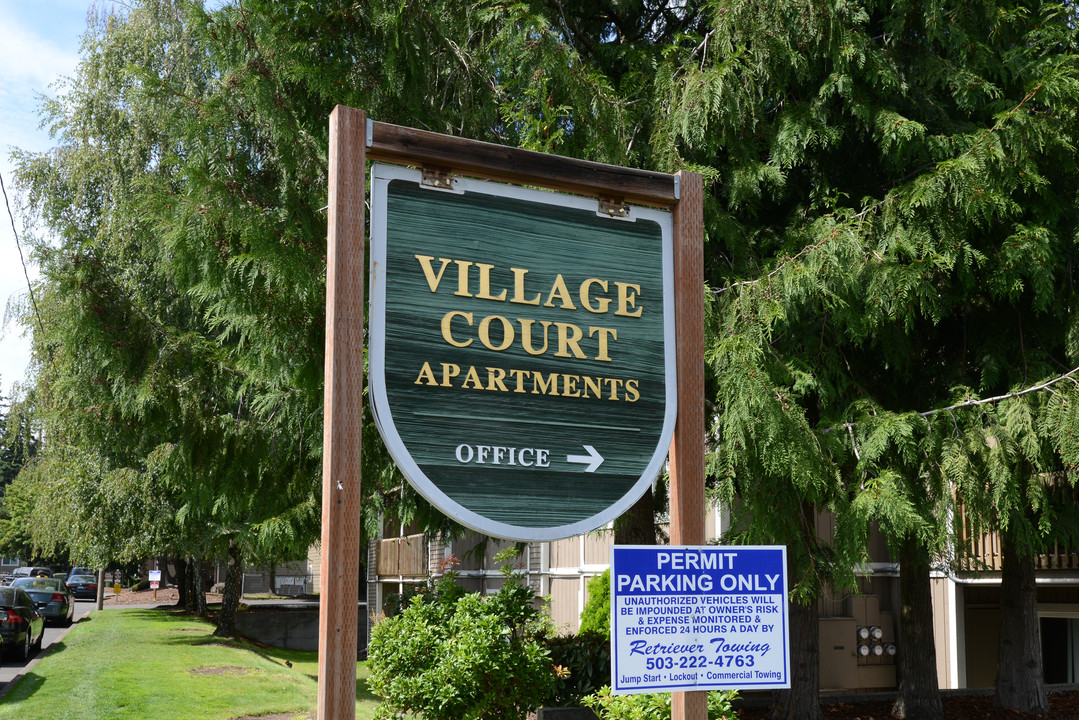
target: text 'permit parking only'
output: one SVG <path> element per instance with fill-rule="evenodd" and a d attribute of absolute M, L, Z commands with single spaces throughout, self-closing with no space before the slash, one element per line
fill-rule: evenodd
<path fill-rule="evenodd" d="M 634 693 L 701 690 L 789 688 L 789 648 L 784 547 L 640 546 L 617 546 L 612 549 L 611 564 L 612 690 L 616 693 Z"/>

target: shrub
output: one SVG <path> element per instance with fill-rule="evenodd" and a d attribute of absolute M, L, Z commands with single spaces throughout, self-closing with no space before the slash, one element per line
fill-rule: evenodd
<path fill-rule="evenodd" d="M 598 632 L 582 631 L 576 635 L 558 636 L 550 639 L 549 644 L 551 660 L 557 666 L 565 669 L 559 678 L 555 695 L 551 703 L 555 706 L 568 706 L 579 705 L 584 697 L 593 693 L 611 682 L 610 637 Z"/>
<path fill-rule="evenodd" d="M 592 709 L 601 720 L 671 720 L 671 697 L 669 693 L 656 693 L 625 695 L 613 695 L 609 686 L 605 686 L 598 692 L 583 699 L 583 704 Z"/>
<path fill-rule="evenodd" d="M 413 598 L 419 595 L 424 595 L 428 593 L 430 589 L 425 585 L 420 586 L 406 586 L 403 592 L 397 593 L 389 593 L 384 597 L 383 604 L 383 612 L 388 617 L 393 617 L 400 614 L 410 603 Z"/>
<path fill-rule="evenodd" d="M 610 640 L 610 571 L 608 567 L 602 574 L 593 577 L 587 585 L 588 599 L 580 618 L 580 633 L 600 633 Z"/>
<path fill-rule="evenodd" d="M 521 720 L 552 696 L 557 675 L 545 644 L 551 628 L 548 618 L 533 606 L 533 592 L 510 576 L 497 595 L 466 594 L 451 578 L 444 579 L 431 594 L 414 597 L 399 615 L 381 620 L 373 629 L 368 651 L 371 689 L 384 700 L 379 707 L 380 717 L 392 717 L 400 713 L 422 715 L 425 719 L 466 720 Z"/>
<path fill-rule="evenodd" d="M 669 693 L 655 693 L 620 695 L 612 694 L 609 687 L 603 687 L 600 691 L 583 699 L 583 704 L 593 710 L 601 720 L 671 720 L 671 697 Z M 731 705 L 731 701 L 736 697 L 736 692 L 708 692 L 708 720 L 736 720 L 737 716 Z"/>
<path fill-rule="evenodd" d="M 150 581 L 147 579 L 133 579 L 131 584 L 130 589 L 134 591 L 144 591 L 150 589 Z"/>

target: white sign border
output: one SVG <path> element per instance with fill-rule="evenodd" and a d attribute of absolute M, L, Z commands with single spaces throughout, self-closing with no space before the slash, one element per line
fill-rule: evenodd
<path fill-rule="evenodd" d="M 373 163 L 371 168 L 369 305 L 369 397 L 375 420 L 388 451 L 400 470 L 419 493 L 436 507 L 463 525 L 486 535 L 517 541 L 550 541 L 587 533 L 611 522 L 630 508 L 663 470 L 673 433 L 677 412 L 676 346 L 674 308 L 673 248 L 673 219 L 670 211 L 631 205 L 628 220 L 640 219 L 655 221 L 661 229 L 662 247 L 662 274 L 664 306 L 665 412 L 659 440 L 651 461 L 634 486 L 618 501 L 599 513 L 571 524 L 542 528 L 513 525 L 492 520 L 460 505 L 439 489 L 418 466 L 409 453 L 396 428 L 386 393 L 385 322 L 386 297 L 387 187 L 392 180 L 398 179 L 421 184 L 421 170 L 383 163 Z M 454 192 L 471 192 L 577 209 L 597 211 L 597 199 L 470 178 L 454 177 Z M 627 221 L 619 217 L 611 222 Z"/>
<path fill-rule="evenodd" d="M 789 689 L 791 677 L 790 638 L 788 598 L 789 593 L 787 571 L 787 548 L 783 545 L 702 545 L 694 546 L 686 545 L 668 546 L 646 545 L 612 545 L 609 556 L 611 585 L 610 589 L 611 667 L 611 690 L 613 694 L 644 694 L 648 693 L 708 691 Z M 614 560 L 615 552 L 620 549 L 659 551 L 663 550 L 684 551 L 697 551 L 701 550 L 716 551 L 727 550 L 736 552 L 744 550 L 760 550 L 779 551 L 781 555 L 782 579 L 783 585 L 782 596 L 784 605 L 782 610 L 783 658 L 783 680 L 779 682 L 744 685 L 736 682 L 728 683 L 702 683 L 648 687 L 620 687 L 617 682 L 618 665 L 617 602 L 615 565 Z"/>

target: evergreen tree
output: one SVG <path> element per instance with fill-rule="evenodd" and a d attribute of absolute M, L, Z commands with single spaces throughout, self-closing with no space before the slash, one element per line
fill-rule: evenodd
<path fill-rule="evenodd" d="M 749 515 L 749 537 L 791 543 L 795 581 L 811 595 L 818 589 L 805 580 L 838 581 L 870 522 L 878 522 L 902 561 L 903 597 L 898 716 L 940 718 L 935 672 L 921 643 L 931 636 L 927 589 L 929 565 L 947 540 L 947 512 L 955 485 L 1003 523 L 1025 524 L 1026 509 L 1038 507 L 1034 484 L 1017 482 L 1032 452 L 996 456 L 985 472 L 974 472 L 1001 414 L 1027 402 L 1045 402 L 1047 413 L 1014 430 L 1019 448 L 1045 443 L 1056 450 L 1029 467 L 1074 470 L 1073 416 L 1049 423 L 1049 416 L 1075 404 L 1075 388 L 1057 384 L 1050 400 L 1021 399 L 935 414 L 931 410 L 1039 385 L 1078 365 L 1075 305 L 1077 56 L 1074 7 L 1051 3 L 825 3 L 793 0 L 762 5 L 715 1 L 707 37 L 684 43 L 679 61 L 668 66 L 670 122 L 660 129 L 667 153 L 702 165 L 714 191 L 708 214 L 713 301 L 709 361 L 716 375 L 719 445 L 713 459 L 724 498 L 740 497 Z M 816 547 L 812 532 L 796 539 L 811 513 L 805 503 L 837 514 L 839 534 L 830 548 Z M 819 718 L 806 689 L 799 715 Z M 1028 668 L 1026 655 L 1005 661 Z"/>
<path fill-rule="evenodd" d="M 26 400 L 9 404 L 7 412 L 0 414 L 0 476 L 0 486 L 6 487 L 14 481 L 23 466 L 36 455 L 38 443 L 32 429 L 28 409 L 32 401 Z"/>
<path fill-rule="evenodd" d="M 30 423 L 29 400 L 24 399 L 11 403 L 5 413 L 0 413 L 0 489 L 2 495 L 0 502 L 0 553 L 7 557 L 15 557 L 28 563 L 40 558 L 34 549 L 29 511 L 32 506 L 32 499 L 27 491 L 15 482 L 20 472 L 36 456 L 38 444 Z"/>

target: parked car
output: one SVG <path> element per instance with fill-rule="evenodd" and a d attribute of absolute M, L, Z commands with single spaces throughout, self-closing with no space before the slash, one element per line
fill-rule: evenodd
<path fill-rule="evenodd" d="M 63 580 L 47 577 L 33 577 L 29 578 L 17 578 L 13 583 L 12 587 L 20 588 L 30 595 L 36 608 L 44 618 L 68 626 L 72 623 L 74 614 L 74 598 Z"/>
<path fill-rule="evenodd" d="M 34 605 L 34 601 L 24 589 L 15 587 L 0 587 L 0 639 L 4 651 L 15 655 L 21 660 L 26 660 L 33 650 L 40 650 L 44 632 L 45 621 Z"/>
<path fill-rule="evenodd" d="M 16 568 L 13 574 L 16 579 L 30 577 L 51 577 L 52 573 L 51 569 L 44 567 L 39 567 L 27 566 Z"/>
<path fill-rule="evenodd" d="M 0 586 L 8 586 L 12 583 L 15 578 L 14 573 L 9 573 L 5 575 L 0 580 Z"/>
<path fill-rule="evenodd" d="M 70 577 L 78 575 L 97 575 L 96 571 L 93 568 L 76 566 L 71 568 L 67 574 L 69 578 Z"/>
<path fill-rule="evenodd" d="M 97 577 L 89 575 L 75 575 L 68 578 L 65 583 L 75 598 L 88 597 L 92 599 L 96 599 L 98 587 Z"/>

